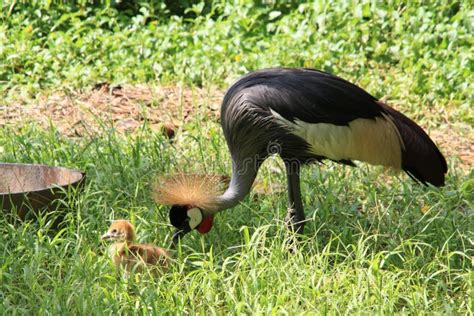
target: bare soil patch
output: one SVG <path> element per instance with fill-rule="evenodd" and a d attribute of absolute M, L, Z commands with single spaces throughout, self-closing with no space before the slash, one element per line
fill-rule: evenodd
<path fill-rule="evenodd" d="M 37 96 L 34 100 L 21 98 L 12 103 L 0 108 L 0 126 L 30 122 L 35 122 L 46 128 L 52 123 L 58 128 L 60 133 L 70 137 L 91 135 L 100 132 L 103 126 L 111 126 L 121 133 L 133 132 L 140 127 L 145 120 L 154 129 L 160 130 L 172 137 L 177 128 L 192 118 L 194 113 L 203 113 L 213 119 L 218 119 L 219 107 L 223 92 L 216 89 L 208 90 L 196 88 L 184 88 L 176 86 L 164 87 L 160 86 L 134 85 L 110 86 L 106 84 L 99 84 L 93 89 L 86 92 L 56 92 L 52 94 Z"/>

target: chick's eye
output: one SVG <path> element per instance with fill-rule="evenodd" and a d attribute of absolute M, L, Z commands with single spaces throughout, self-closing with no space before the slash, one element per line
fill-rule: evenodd
<path fill-rule="evenodd" d="M 118 231 L 115 229 L 114 229 L 110 232 L 115 233 Z"/>

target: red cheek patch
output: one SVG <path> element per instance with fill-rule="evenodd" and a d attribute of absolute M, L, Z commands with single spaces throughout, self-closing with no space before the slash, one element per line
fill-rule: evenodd
<path fill-rule="evenodd" d="M 213 220 L 214 216 L 212 215 L 205 217 L 202 221 L 198 226 L 197 229 L 199 233 L 204 234 L 208 233 L 211 229 L 213 224 Z"/>

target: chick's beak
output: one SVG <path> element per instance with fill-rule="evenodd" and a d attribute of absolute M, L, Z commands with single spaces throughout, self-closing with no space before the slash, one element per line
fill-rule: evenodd
<path fill-rule="evenodd" d="M 101 236 L 101 240 L 106 240 L 110 239 L 114 237 L 112 233 L 108 232 L 106 233 Z"/>

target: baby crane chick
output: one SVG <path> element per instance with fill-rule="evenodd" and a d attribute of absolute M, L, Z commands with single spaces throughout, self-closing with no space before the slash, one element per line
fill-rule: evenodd
<path fill-rule="evenodd" d="M 152 245 L 134 243 L 135 237 L 135 233 L 133 225 L 127 220 L 115 220 L 112 223 L 107 232 L 101 236 L 101 240 L 112 240 L 116 241 L 109 247 L 109 254 L 116 267 L 122 266 L 125 270 L 128 273 L 134 270 L 143 270 L 147 265 L 151 267 L 158 267 L 165 271 L 169 265 L 169 255 L 166 250 Z"/>

